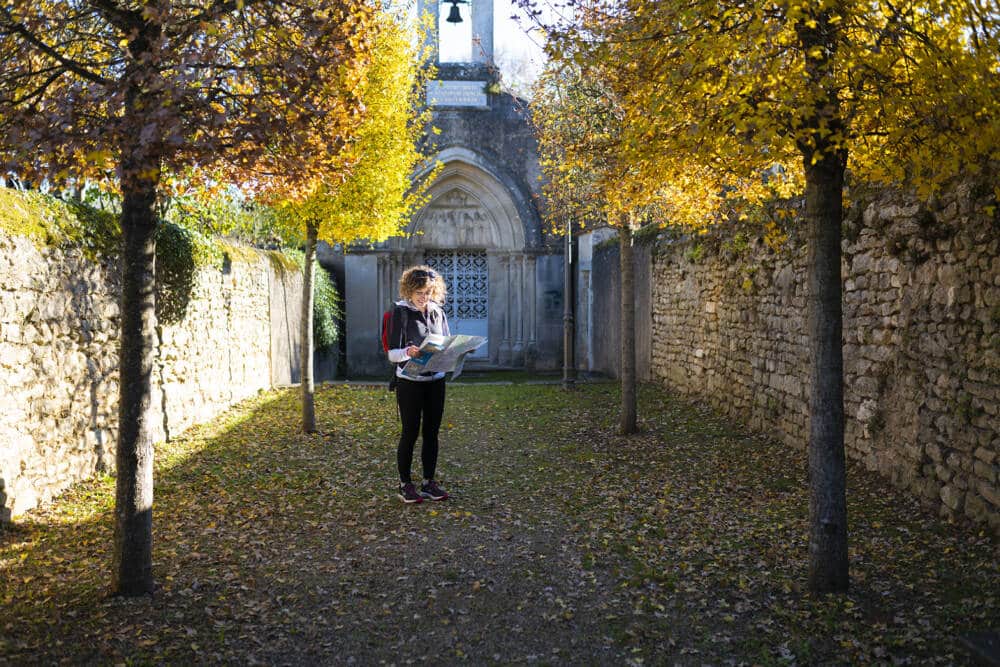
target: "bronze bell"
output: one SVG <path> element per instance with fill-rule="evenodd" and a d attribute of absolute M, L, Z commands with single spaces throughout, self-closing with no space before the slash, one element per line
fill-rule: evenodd
<path fill-rule="evenodd" d="M 466 0 L 447 0 L 452 3 L 452 5 L 448 17 L 446 18 L 446 22 L 455 23 L 461 23 L 463 20 L 460 14 L 458 4 L 468 4 Z"/>

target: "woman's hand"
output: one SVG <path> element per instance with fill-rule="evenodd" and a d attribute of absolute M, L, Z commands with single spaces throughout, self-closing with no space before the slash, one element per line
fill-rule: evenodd
<path fill-rule="evenodd" d="M 420 351 L 418 347 L 414 345 L 410 345 L 405 350 L 407 355 L 411 358 L 415 358 L 421 355 Z"/>

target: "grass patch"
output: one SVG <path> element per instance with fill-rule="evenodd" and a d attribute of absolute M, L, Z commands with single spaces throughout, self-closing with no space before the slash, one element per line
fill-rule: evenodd
<path fill-rule="evenodd" d="M 599 664 L 726 664 L 957 664 L 968 660 L 955 641 L 962 632 L 988 628 L 1000 612 L 997 547 L 993 537 L 972 526 L 946 523 L 862 468 L 849 469 L 853 590 L 843 597 L 814 597 L 804 590 L 807 561 L 807 495 L 802 454 L 747 435 L 709 410 L 645 386 L 639 394 L 643 434 L 628 439 L 614 435 L 618 394 L 613 384 L 586 384 L 569 393 L 554 385 L 510 384 L 450 386 L 438 476 L 453 495 L 449 502 L 404 506 L 394 499 L 396 420 L 394 397 L 382 389 L 327 384 L 316 391 L 318 435 L 299 435 L 297 391 L 267 393 L 157 449 L 153 565 L 159 588 L 152 599 L 124 600 L 109 597 L 114 481 L 106 476 L 78 485 L 57 502 L 31 513 L 0 537 L 1 662 L 145 664 L 399 662 L 401 655 L 416 662 Z"/>

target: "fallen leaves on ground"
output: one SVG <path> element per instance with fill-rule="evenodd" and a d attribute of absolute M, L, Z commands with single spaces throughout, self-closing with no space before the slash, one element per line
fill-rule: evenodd
<path fill-rule="evenodd" d="M 153 535 L 156 596 L 139 599 L 110 598 L 114 479 L 104 476 L 79 485 L 56 502 L 25 517 L 0 537 L 0 663 L 74 663 L 405 664 L 429 662 L 485 664 L 960 664 L 969 660 L 956 639 L 963 633 L 990 628 L 1000 616 L 1000 576 L 995 538 L 981 527 L 949 524 L 858 466 L 848 471 L 852 588 L 845 596 L 813 596 L 806 592 L 808 502 L 804 454 L 752 435 L 707 409 L 646 385 L 641 392 L 642 435 L 615 437 L 617 387 L 588 383 L 571 392 L 545 385 L 455 385 L 450 385 L 438 477 L 453 496 L 449 502 L 404 506 L 395 499 L 395 397 L 381 389 L 333 385 L 317 390 L 319 435 L 299 435 L 297 392 L 268 393 L 158 449 Z"/>

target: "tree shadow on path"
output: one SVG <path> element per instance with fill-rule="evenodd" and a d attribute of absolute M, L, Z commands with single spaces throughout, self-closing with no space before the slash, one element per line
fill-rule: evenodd
<path fill-rule="evenodd" d="M 493 663 L 596 664 L 825 664 L 910 662 L 952 664 L 966 661 L 954 638 L 998 617 L 1000 575 L 995 541 L 972 526 L 945 523 L 861 469 L 849 471 L 853 591 L 845 597 L 814 597 L 805 593 L 807 506 L 803 455 L 743 432 L 706 409 L 645 386 L 641 394 L 644 434 L 628 439 L 613 436 L 618 391 L 611 385 L 589 385 L 571 393 L 549 386 L 450 386 L 443 431 L 440 478 L 454 497 L 446 502 L 404 506 L 395 499 L 395 397 L 382 390 L 346 386 L 324 387 L 317 392 L 318 435 L 297 435 L 298 407 L 295 391 L 265 395 L 159 449 L 154 514 L 154 571 L 159 587 L 153 599 L 109 599 L 113 480 L 99 479 L 81 485 L 0 538 L 1 662 L 317 664 Z"/>

